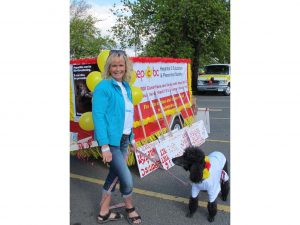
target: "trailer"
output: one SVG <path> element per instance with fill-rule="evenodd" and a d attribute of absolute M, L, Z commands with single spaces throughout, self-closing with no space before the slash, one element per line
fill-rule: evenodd
<path fill-rule="evenodd" d="M 133 63 L 133 68 L 135 76 L 134 81 L 129 83 L 133 87 L 139 87 L 142 91 L 142 98 L 138 105 L 134 105 L 134 119 L 133 130 L 138 148 L 151 142 L 176 129 L 180 129 L 191 124 L 193 120 L 191 78 L 191 60 L 187 59 L 152 57 L 129 57 Z M 97 57 L 93 58 L 75 59 L 70 61 L 70 147 L 71 153 L 83 158 L 93 157 L 98 158 L 102 152 L 97 150 L 98 143 L 94 138 L 94 130 L 83 130 L 79 123 L 80 117 L 92 111 L 92 93 L 87 86 L 86 81 L 89 74 L 93 72 L 101 72 L 97 63 Z M 128 158 L 128 165 L 135 165 L 135 159 L 134 154 L 130 154 Z"/>

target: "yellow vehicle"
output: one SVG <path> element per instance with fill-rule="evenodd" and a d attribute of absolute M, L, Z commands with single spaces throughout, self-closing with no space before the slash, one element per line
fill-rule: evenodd
<path fill-rule="evenodd" d="M 230 64 L 211 64 L 204 67 L 204 74 L 200 74 L 198 77 L 197 84 L 197 90 L 200 92 L 213 91 L 222 92 L 224 95 L 229 96 L 230 94 L 230 76 L 231 72 L 230 68 Z"/>

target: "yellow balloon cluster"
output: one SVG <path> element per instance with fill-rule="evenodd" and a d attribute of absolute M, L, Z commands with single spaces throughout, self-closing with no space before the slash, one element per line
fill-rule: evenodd
<path fill-rule="evenodd" d="M 102 80 L 101 73 L 102 72 L 94 71 L 89 73 L 86 79 L 86 83 L 89 90 L 93 92 L 94 90 L 94 89 L 98 83 Z"/>
<path fill-rule="evenodd" d="M 143 99 L 143 95 L 142 90 L 138 87 L 132 86 L 131 89 L 132 90 L 133 104 L 135 105 L 139 104 L 142 100 Z"/>
<path fill-rule="evenodd" d="M 110 51 L 111 50 L 102 50 L 98 56 L 97 59 L 97 64 L 99 68 L 102 73 L 104 72 L 104 67 L 106 63 L 106 61 L 109 55 Z"/>
<path fill-rule="evenodd" d="M 83 113 L 80 117 L 79 120 L 79 124 L 80 128 L 86 131 L 90 131 L 94 130 L 94 126 L 92 116 L 92 112 L 85 112 L 87 113 Z"/>

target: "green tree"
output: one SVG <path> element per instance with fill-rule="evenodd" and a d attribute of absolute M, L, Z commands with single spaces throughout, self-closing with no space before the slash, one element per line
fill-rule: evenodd
<path fill-rule="evenodd" d="M 230 2 L 226 0 L 136 0 L 122 0 L 124 7 L 121 9 L 114 8 L 113 13 L 118 16 L 117 23 L 112 30 L 119 39 L 122 46 L 133 46 L 138 50 L 142 50 L 141 55 L 169 57 L 185 57 L 192 59 L 192 80 L 193 88 L 195 88 L 197 80 L 199 67 L 211 62 L 217 62 L 221 63 L 230 62 Z"/>
<path fill-rule="evenodd" d="M 70 7 L 70 48 L 71 58 L 96 57 L 101 49 L 107 49 L 114 48 L 116 45 L 115 41 L 109 38 L 108 36 L 102 37 L 99 29 L 95 25 L 98 20 L 87 12 L 92 7 L 83 0 L 73 0 Z"/>

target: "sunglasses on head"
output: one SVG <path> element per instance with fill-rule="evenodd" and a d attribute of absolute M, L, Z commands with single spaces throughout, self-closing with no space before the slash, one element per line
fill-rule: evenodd
<path fill-rule="evenodd" d="M 110 50 L 109 56 L 110 55 L 115 54 L 119 56 L 123 55 L 126 56 L 127 56 L 125 51 L 123 50 Z"/>

